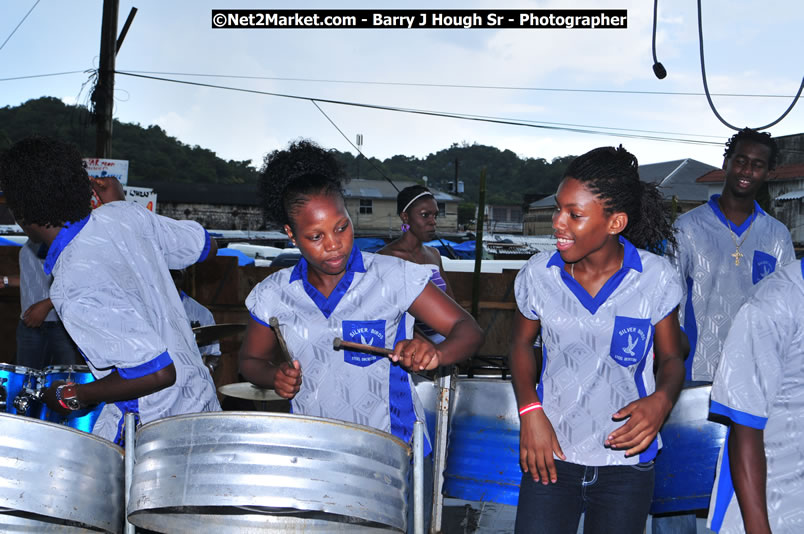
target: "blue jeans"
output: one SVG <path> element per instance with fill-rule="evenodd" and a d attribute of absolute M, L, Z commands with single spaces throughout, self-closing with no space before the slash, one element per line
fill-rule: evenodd
<path fill-rule="evenodd" d="M 41 370 L 48 366 L 59 365 L 73 365 L 85 363 L 80 355 L 76 346 L 60 321 L 46 321 L 39 327 L 33 328 L 26 326 L 21 319 L 18 324 L 16 336 L 17 342 L 16 364 L 29 368 Z"/>
<path fill-rule="evenodd" d="M 584 514 L 584 534 L 643 534 L 651 503 L 654 483 L 654 472 L 653 463 L 634 465 L 591 467 L 555 460 L 558 482 L 545 485 L 533 481 L 530 473 L 523 473 L 520 490 L 515 528 L 515 534 L 576 534 L 581 514 Z"/>

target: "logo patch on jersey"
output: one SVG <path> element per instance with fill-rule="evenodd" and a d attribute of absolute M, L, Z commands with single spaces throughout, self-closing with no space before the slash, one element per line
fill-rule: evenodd
<path fill-rule="evenodd" d="M 619 364 L 624 367 L 628 367 L 636 364 L 644 358 L 646 352 L 651 331 L 651 326 L 650 319 L 635 318 L 620 316 L 615 317 L 614 329 L 610 349 L 610 356 Z"/>
<path fill-rule="evenodd" d="M 343 336 L 343 340 L 358 343 L 370 345 L 377 347 L 385 347 L 385 334 L 386 320 L 360 321 L 354 321 L 346 320 L 342 322 Z M 367 353 L 345 350 L 344 353 L 344 362 L 361 367 L 366 367 L 385 357 Z"/>
<path fill-rule="evenodd" d="M 752 278 L 753 284 L 756 284 L 768 275 L 774 272 L 777 261 L 775 257 L 762 251 L 756 250 L 753 257 L 752 274 Z"/>

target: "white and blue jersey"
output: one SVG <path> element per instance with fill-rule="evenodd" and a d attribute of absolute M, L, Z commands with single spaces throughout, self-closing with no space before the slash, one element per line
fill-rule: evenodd
<path fill-rule="evenodd" d="M 623 425 L 624 421 L 613 421 L 611 416 L 631 402 L 652 394 L 655 390 L 653 341 L 654 327 L 678 306 L 681 298 L 681 288 L 674 270 L 664 258 L 634 247 L 628 240 L 619 237 L 624 249 L 623 265 L 593 297 L 564 269 L 565 263 L 558 252 L 544 252 L 534 255 L 516 276 L 515 294 L 519 311 L 528 319 L 541 321 L 543 365 L 537 392 L 568 462 L 589 466 L 623 465 L 650 461 L 655 457 L 661 445 L 658 437 L 641 455 L 626 458 L 624 452 L 608 449 L 603 444 L 611 432 Z"/>
<path fill-rule="evenodd" d="M 45 274 L 43 267 L 48 248 L 46 244 L 37 244 L 29 239 L 21 248 L 19 256 L 21 313 L 20 318 L 34 304 L 48 298 L 52 279 L 51 275 Z M 45 317 L 45 322 L 55 322 L 59 320 L 55 309 L 51 309 Z"/>
<path fill-rule="evenodd" d="M 215 325 L 216 323 L 212 312 L 207 308 L 188 295 L 184 291 L 180 291 L 180 297 L 190 323 L 192 328 Z M 221 356 L 219 341 L 206 345 L 200 346 L 199 350 L 202 356 Z"/>
<path fill-rule="evenodd" d="M 725 342 L 723 352 L 712 386 L 710 411 L 743 426 L 764 430 L 764 446 L 767 463 L 766 498 L 771 530 L 775 533 L 799 534 L 804 530 L 804 393 L 804 265 L 799 260 L 786 266 L 762 282 L 757 291 L 738 311 Z M 712 530 L 725 534 L 741 534 L 745 531 L 731 476 L 726 440 L 720 455 L 715 483 L 710 502 L 709 523 Z"/>
<path fill-rule="evenodd" d="M 372 427 L 392 434 L 406 442 L 410 441 L 415 420 L 424 421 L 423 408 L 407 371 L 386 357 L 346 350 L 337 352 L 333 347 L 334 338 L 393 349 L 397 342 L 412 337 L 413 324 L 405 319 L 407 310 L 424 289 L 431 276 L 431 269 L 395 257 L 366 253 L 353 246 L 343 277 L 329 297 L 324 297 L 307 279 L 307 261 L 303 257 L 296 266 L 277 271 L 258 284 L 247 297 L 246 306 L 254 320 L 268 327 L 270 317 L 276 317 L 292 358 L 300 362 L 303 378 L 301 388 L 292 401 L 292 412 L 345 421 Z"/>
<path fill-rule="evenodd" d="M 684 294 L 679 316 L 680 322 L 690 342 L 691 350 L 685 362 L 687 380 L 711 382 L 720 357 L 722 346 L 734 316 L 753 291 L 755 285 L 778 267 L 793 261 L 795 257 L 790 232 L 783 224 L 766 213 L 755 203 L 755 211 L 740 227 L 731 223 L 721 211 L 717 200 L 720 195 L 713 195 L 708 203 L 680 216 L 675 224 L 678 245 L 671 258 L 681 278 Z M 736 257 L 736 244 L 740 244 L 741 257 Z"/>
<path fill-rule="evenodd" d="M 51 245 L 44 266 L 46 273 L 53 274 L 50 297 L 66 329 L 81 351 L 95 377 L 99 379 L 115 372 L 127 380 L 151 374 L 173 363 L 176 374 L 175 384 L 137 400 L 105 404 L 92 433 L 116 442 L 119 438 L 125 411 L 136 413 L 142 423 L 180 414 L 220 410 L 212 379 L 199 354 L 189 322 L 168 269 L 180 269 L 206 258 L 211 244 L 210 237 L 199 224 L 189 221 L 179 221 L 156 215 L 138 204 L 121 201 L 101 206 L 84 219 L 64 227 Z"/>

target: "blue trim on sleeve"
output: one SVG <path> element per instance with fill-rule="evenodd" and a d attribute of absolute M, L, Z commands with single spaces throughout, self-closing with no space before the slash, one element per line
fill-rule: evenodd
<path fill-rule="evenodd" d="M 758 215 L 767 215 L 755 200 L 754 202 L 754 212 L 739 226 L 738 226 L 728 220 L 722 212 L 718 203 L 718 198 L 722 195 L 718 194 L 713 194 L 707 203 L 719 220 L 739 237 L 749 228 Z"/>
<path fill-rule="evenodd" d="M 697 336 L 698 332 L 693 303 L 693 279 L 688 276 L 686 280 L 687 288 L 687 300 L 685 304 L 685 308 L 684 323 L 681 327 L 687 336 L 690 347 L 690 351 L 684 363 L 685 367 L 685 380 L 689 381 L 692 380 L 692 364 L 695 356 L 697 341 Z"/>
<path fill-rule="evenodd" d="M 271 326 L 256 316 L 250 311 L 249 310 L 249 314 L 251 318 L 260 324 L 266 327 L 271 328 Z"/>
<path fill-rule="evenodd" d="M 407 443 L 411 440 L 413 433 L 413 427 L 416 420 L 416 414 L 411 391 L 410 376 L 400 365 L 391 363 L 389 374 L 389 411 L 391 434 Z M 407 337 L 406 324 L 407 314 L 403 314 L 398 326 L 393 346 Z M 424 457 L 428 456 L 433 451 L 429 440 L 426 436 L 424 447 Z"/>
<path fill-rule="evenodd" d="M 211 249 L 211 242 L 212 238 L 206 229 L 201 228 L 204 230 L 205 238 L 205 244 L 200 256 L 196 262 L 197 263 L 205 261 L 207 258 Z"/>
<path fill-rule="evenodd" d="M 89 220 L 90 214 L 76 222 L 67 222 L 58 233 L 51 245 L 49 249 L 43 266 L 45 274 L 50 275 L 60 254 L 64 249 L 83 228 Z"/>
<path fill-rule="evenodd" d="M 734 496 L 734 487 L 730 470 L 730 461 L 728 451 L 728 445 L 731 427 L 728 427 L 725 438 L 722 451 L 722 456 L 720 460 L 717 484 L 713 489 L 715 496 L 715 500 L 711 515 L 710 529 L 715 532 L 719 532 L 726 514 L 728 507 Z"/>
<path fill-rule="evenodd" d="M 345 270 L 344 274 L 330 295 L 326 297 L 308 281 L 308 262 L 302 257 L 291 272 L 289 283 L 301 280 L 306 292 L 326 318 L 329 318 L 342 298 L 348 291 L 354 278 L 354 273 L 366 272 L 361 251 L 357 247 L 353 246 Z"/>
<path fill-rule="evenodd" d="M 800 266 L 802 274 L 802 278 L 804 278 L 804 259 L 798 261 L 800 261 Z"/>
<path fill-rule="evenodd" d="M 767 423 L 767 418 L 750 414 L 748 413 L 737 410 L 712 400 L 710 403 L 710 413 L 721 415 L 728 418 L 733 422 L 740 425 L 760 430 L 764 430 Z"/>
<path fill-rule="evenodd" d="M 541 349 L 542 354 L 541 371 L 538 383 L 536 389 L 536 393 L 538 398 L 540 402 L 544 403 L 544 390 L 543 386 L 544 382 L 543 378 L 547 365 L 547 344 L 543 342 Z"/>
<path fill-rule="evenodd" d="M 630 270 L 642 272 L 643 268 L 637 248 L 623 237 L 619 235 L 619 242 L 624 246 L 624 254 L 622 267 L 608 279 L 598 293 L 593 297 L 564 269 L 565 263 L 559 252 L 555 252 L 545 267 L 559 267 L 561 279 L 570 291 L 574 294 L 581 304 L 593 315 L 620 285 Z"/>
<path fill-rule="evenodd" d="M 655 328 L 651 325 L 650 339 L 646 344 L 646 350 L 637 366 L 634 376 L 635 384 L 638 392 L 639 398 L 646 398 L 648 395 L 644 382 L 644 373 L 647 360 L 648 362 L 647 354 L 652 350 L 653 344 L 653 336 Z M 658 445 L 658 433 L 652 441 L 648 448 L 639 454 L 639 462 L 648 462 L 652 460 L 657 456 L 659 448 Z"/>
<path fill-rule="evenodd" d="M 125 415 L 128 413 L 135 413 L 135 428 L 139 426 L 140 420 L 138 403 L 138 399 L 131 399 L 131 400 L 116 402 L 114 403 L 120 410 L 122 414 L 118 423 L 116 435 L 113 442 L 121 447 L 125 447 L 124 425 L 125 419 Z"/>
<path fill-rule="evenodd" d="M 153 359 L 137 366 L 128 368 L 117 368 L 118 374 L 125 379 L 133 379 L 152 374 L 164 368 L 173 363 L 172 359 L 166 350 L 165 351 Z"/>

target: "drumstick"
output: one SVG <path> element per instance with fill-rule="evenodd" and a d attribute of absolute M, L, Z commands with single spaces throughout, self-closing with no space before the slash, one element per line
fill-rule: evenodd
<path fill-rule="evenodd" d="M 293 367 L 293 360 L 289 353 L 283 336 L 279 327 L 279 323 L 277 317 L 269 317 L 269 324 L 273 330 L 277 338 L 280 349 L 280 352 L 282 356 L 284 361 Z"/>
<path fill-rule="evenodd" d="M 383 347 L 378 347 L 366 344 L 345 341 L 340 338 L 335 338 L 333 341 L 333 347 L 335 350 L 346 349 L 362 352 L 374 353 L 376 354 L 389 355 L 393 354 L 394 350 Z"/>

